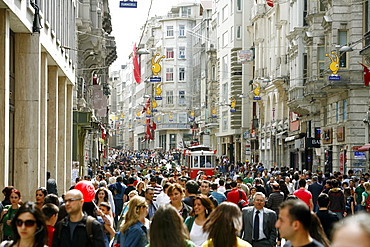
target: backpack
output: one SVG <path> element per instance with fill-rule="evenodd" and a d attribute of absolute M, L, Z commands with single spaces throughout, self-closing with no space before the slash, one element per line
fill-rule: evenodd
<path fill-rule="evenodd" d="M 368 195 L 367 198 L 365 202 L 365 207 L 367 212 L 370 212 L 370 196 L 367 192 Z"/>
<path fill-rule="evenodd" d="M 238 193 L 239 191 L 239 198 L 238 205 L 240 209 L 241 209 L 248 206 L 248 202 L 243 199 L 242 196 L 242 191 L 239 190 Z"/>
<path fill-rule="evenodd" d="M 91 216 L 87 216 L 86 223 L 86 230 L 88 237 L 89 237 L 93 247 L 94 245 L 93 237 L 94 237 L 92 233 L 92 226 L 93 222 L 95 219 L 95 218 Z M 62 226 L 60 226 L 58 230 L 58 237 L 60 240 L 61 230 L 62 230 Z M 62 221 L 63 223 L 61 225 L 65 222 L 66 222 L 66 218 L 65 217 Z"/>

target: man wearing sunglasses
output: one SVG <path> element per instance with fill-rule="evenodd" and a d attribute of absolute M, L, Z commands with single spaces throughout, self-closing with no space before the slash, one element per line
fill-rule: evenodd
<path fill-rule="evenodd" d="M 98 222 L 97 220 L 90 216 L 85 215 L 82 210 L 83 205 L 84 201 L 82 193 L 78 190 L 74 189 L 67 192 L 64 199 L 65 203 L 65 208 L 68 215 L 65 219 L 61 221 L 56 225 L 54 234 L 53 243 L 52 247 L 68 247 L 72 246 L 85 247 L 91 246 L 96 247 L 105 247 L 104 238 L 103 225 Z"/>

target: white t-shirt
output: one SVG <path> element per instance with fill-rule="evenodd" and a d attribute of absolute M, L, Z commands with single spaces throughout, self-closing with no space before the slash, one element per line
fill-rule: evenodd
<path fill-rule="evenodd" d="M 195 221 L 194 221 L 190 234 L 190 239 L 197 247 L 201 247 L 204 242 L 208 239 L 208 233 L 203 232 L 203 226 L 200 226 L 195 223 Z"/>

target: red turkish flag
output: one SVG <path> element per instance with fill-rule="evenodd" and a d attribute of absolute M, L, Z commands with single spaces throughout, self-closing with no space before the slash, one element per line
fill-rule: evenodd
<path fill-rule="evenodd" d="M 364 70 L 363 72 L 364 74 L 364 84 L 365 86 L 369 86 L 370 80 L 370 71 L 369 67 L 368 67 L 365 65 L 361 63 L 359 63 L 363 66 Z"/>
<path fill-rule="evenodd" d="M 132 55 L 134 70 L 133 70 L 135 81 L 138 83 L 142 82 L 141 81 L 141 70 L 139 64 L 139 58 L 137 54 L 136 53 L 136 44 L 135 42 L 133 49 L 133 57 Z"/>
<path fill-rule="evenodd" d="M 272 0 L 266 0 L 267 5 L 271 7 L 274 7 L 274 1 Z"/>
<path fill-rule="evenodd" d="M 153 140 L 152 133 L 151 134 L 151 129 L 150 118 L 147 118 L 146 121 L 146 132 L 145 139 L 147 140 L 151 139 L 149 140 Z"/>

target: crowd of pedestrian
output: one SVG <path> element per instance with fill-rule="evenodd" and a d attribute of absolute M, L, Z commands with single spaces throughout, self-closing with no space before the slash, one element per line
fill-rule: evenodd
<path fill-rule="evenodd" d="M 158 247 L 173 246 L 196 247 L 265 247 L 286 246 L 321 247 L 370 246 L 370 228 L 368 223 L 370 219 L 370 189 L 369 174 L 365 173 L 355 176 L 351 169 L 345 175 L 338 172 L 302 171 L 286 167 L 267 169 L 261 164 L 238 163 L 234 165 L 227 159 L 220 157 L 213 176 L 205 175 L 201 170 L 195 178 L 189 177 L 189 171 L 181 165 L 181 154 L 177 152 L 152 152 L 147 150 L 141 152 L 115 151 L 110 154 L 108 162 L 102 166 L 90 168 L 87 175 L 76 179 L 76 183 L 59 198 L 56 181 L 48 175 L 47 187 L 35 189 L 35 202 L 21 202 L 21 192 L 10 186 L 3 189 L 4 199 L 0 205 L 2 242 L 0 246 L 51 246 L 55 247 L 74 246 L 82 247 L 86 246 L 103 247 L 119 246 L 124 247 Z M 95 192 L 95 196 L 90 201 L 78 185 L 83 182 L 90 184 Z M 350 240 L 343 240 L 346 235 Z"/>

